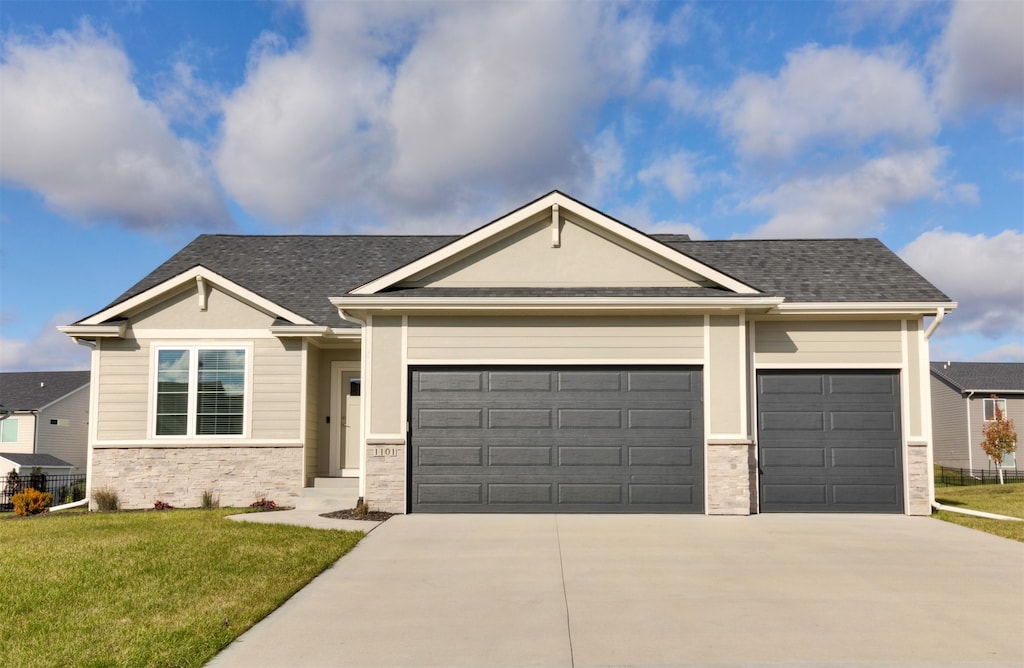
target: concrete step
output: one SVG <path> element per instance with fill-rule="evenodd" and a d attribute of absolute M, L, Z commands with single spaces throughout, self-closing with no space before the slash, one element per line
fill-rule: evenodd
<path fill-rule="evenodd" d="M 354 508 L 358 500 L 358 479 L 354 485 L 304 488 L 296 502 L 296 510 L 318 510 L 326 512 L 338 510 Z"/>
<path fill-rule="evenodd" d="M 330 488 L 353 489 L 358 489 L 359 480 L 355 477 L 319 477 L 314 479 L 314 488 Z"/>

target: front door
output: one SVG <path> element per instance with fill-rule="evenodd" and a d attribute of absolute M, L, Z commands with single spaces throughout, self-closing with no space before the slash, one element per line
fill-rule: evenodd
<path fill-rule="evenodd" d="M 332 370 L 332 412 L 331 425 L 330 476 L 357 476 L 360 466 L 361 385 L 360 372 L 353 368 L 337 367 Z"/>

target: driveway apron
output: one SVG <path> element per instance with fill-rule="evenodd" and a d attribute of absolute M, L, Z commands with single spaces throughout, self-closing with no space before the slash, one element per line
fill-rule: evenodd
<path fill-rule="evenodd" d="M 688 515 L 409 515 L 394 517 L 377 528 L 350 553 L 215 658 L 210 666 L 482 666 L 717 665 L 1024 665 L 1024 545 L 932 519 L 885 515 L 764 515 L 748 517 L 708 517 Z"/>

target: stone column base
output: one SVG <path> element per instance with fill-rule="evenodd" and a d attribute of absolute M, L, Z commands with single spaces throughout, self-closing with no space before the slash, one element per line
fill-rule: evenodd
<path fill-rule="evenodd" d="M 755 452 L 753 443 L 748 440 L 724 440 L 716 439 L 708 441 L 706 466 L 707 474 L 707 514 L 712 515 L 749 515 L 756 511 L 756 493 L 757 485 Z"/>

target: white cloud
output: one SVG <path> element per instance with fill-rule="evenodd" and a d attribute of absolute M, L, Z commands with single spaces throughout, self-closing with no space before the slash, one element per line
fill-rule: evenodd
<path fill-rule="evenodd" d="M 936 85 L 936 94 L 945 111 L 953 114 L 990 108 L 1002 109 L 1020 118 L 1024 101 L 1024 4 L 1018 0 L 1003 1 L 961 1 L 954 4 L 948 24 L 935 51 L 940 67 Z"/>
<path fill-rule="evenodd" d="M 922 0 L 840 0 L 838 7 L 838 12 L 841 18 L 854 30 L 859 30 L 871 24 L 876 24 L 891 30 L 899 29 L 915 12 L 929 7 L 929 2 Z"/>
<path fill-rule="evenodd" d="M 608 99 L 638 88 L 655 33 L 646 8 L 627 11 L 616 5 L 596 3 L 375 3 L 309 3 L 306 7 L 309 38 L 291 49 L 263 49 L 253 55 L 245 84 L 226 99 L 222 141 L 215 160 L 223 185 L 244 208 L 274 220 L 296 222 L 338 211 L 388 214 L 389 219 L 429 218 L 440 209 L 452 210 L 471 203 L 493 207 L 549 190 L 552 186 L 583 189 L 599 175 L 590 146 L 599 109 Z"/>
<path fill-rule="evenodd" d="M 973 332 L 992 338 L 1024 334 L 1024 233 L 1014 230 L 1006 230 L 993 236 L 981 234 L 971 235 L 961 232 L 949 232 L 938 228 L 923 234 L 901 250 L 898 254 L 916 270 L 924 275 L 960 305 L 942 326 L 950 333 Z"/>
<path fill-rule="evenodd" d="M 958 201 L 968 204 L 975 205 L 980 204 L 980 195 L 978 185 L 971 183 L 958 183 L 953 188 L 953 194 Z"/>
<path fill-rule="evenodd" d="M 45 39 L 33 42 L 13 35 L 5 38 L 0 76 L 0 142 L 0 179 L 37 191 L 52 208 L 72 217 L 89 220 L 114 220 L 133 228 L 156 229 L 169 224 L 189 223 L 208 226 L 226 226 L 229 222 L 228 213 L 197 146 L 174 135 L 163 112 L 154 104 L 142 98 L 132 80 L 132 66 L 118 44 L 84 24 L 75 33 L 60 31 Z"/>
<path fill-rule="evenodd" d="M 937 131 L 938 123 L 921 76 L 896 52 L 868 54 L 846 47 L 823 48 L 813 45 L 788 53 L 786 64 L 776 76 L 749 74 L 739 77 L 717 101 L 723 131 L 734 138 L 740 153 L 749 158 L 788 158 L 812 146 L 831 145 L 849 149 L 880 138 L 907 144 L 921 144 Z"/>
<path fill-rule="evenodd" d="M 74 370 L 89 370 L 90 360 L 89 349 L 76 343 L 71 339 L 57 330 L 57 326 L 67 324 L 74 321 L 76 316 L 70 313 L 58 313 L 53 317 L 30 339 L 0 338 L 0 371 Z"/>
<path fill-rule="evenodd" d="M 650 165 L 639 172 L 638 179 L 641 183 L 650 184 L 658 184 L 663 187 L 678 201 L 683 201 L 701 186 L 696 171 L 696 156 L 686 151 L 679 151 L 669 156 L 653 161 Z"/>
<path fill-rule="evenodd" d="M 867 161 L 856 169 L 842 174 L 792 180 L 772 191 L 761 193 L 745 204 L 747 208 L 772 212 L 771 220 L 753 230 L 752 236 L 764 238 L 858 236 L 877 232 L 881 228 L 883 216 L 891 209 L 923 198 L 937 196 L 942 183 L 937 173 L 946 158 L 942 150 L 931 148 L 918 151 L 900 153 Z"/>
<path fill-rule="evenodd" d="M 983 352 L 975 356 L 973 361 L 986 362 L 1024 362 L 1024 344 L 1017 342 L 1011 342 Z"/>

